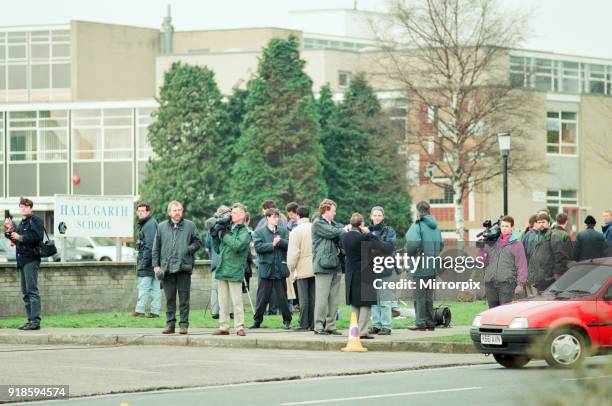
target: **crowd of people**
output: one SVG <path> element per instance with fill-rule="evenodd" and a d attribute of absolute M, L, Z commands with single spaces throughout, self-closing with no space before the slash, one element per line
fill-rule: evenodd
<path fill-rule="evenodd" d="M 393 291 L 375 288 L 369 279 L 372 257 L 363 258 L 362 243 L 367 242 L 369 247 L 384 256 L 394 256 L 396 231 L 385 222 L 384 207 L 371 207 L 368 222 L 361 213 L 353 213 L 347 226 L 336 221 L 337 202 L 325 198 L 313 214 L 308 207 L 292 202 L 285 207 L 286 217 L 270 199 L 263 202 L 261 220 L 254 229 L 250 228 L 250 215 L 244 205 L 220 206 L 213 217 L 205 221 L 207 235 L 203 245 L 197 225 L 183 216 L 183 206 L 176 200 L 167 205 L 167 219 L 158 224 L 153 217 L 150 205 L 143 201 L 137 205 L 138 227 L 137 250 L 138 297 L 133 316 L 155 318 L 160 317 L 162 289 L 166 299 L 166 325 L 162 334 L 174 334 L 176 330 L 176 304 L 178 295 L 179 309 L 179 334 L 188 334 L 190 306 L 191 278 L 197 252 L 204 244 L 211 258 L 211 316 L 219 321 L 219 328 L 212 333 L 219 336 L 229 335 L 231 318 L 238 336 L 246 336 L 243 293 L 248 293 L 253 269 L 257 269 L 258 283 L 251 330 L 261 328 L 265 315 L 281 312 L 284 329 L 323 335 L 341 335 L 336 327 L 342 278 L 344 273 L 345 301 L 357 316 L 361 339 L 372 339 L 374 335 L 389 335 L 392 331 L 392 318 L 398 315 L 397 300 Z M 500 218 L 500 235 L 495 241 L 482 247 L 478 255 L 484 256 L 485 270 L 484 275 L 486 298 L 490 308 L 509 302 L 519 295 L 534 295 L 543 291 L 568 270 L 572 262 L 612 255 L 612 210 L 605 210 L 602 232 L 596 231 L 596 219 L 590 215 L 585 218 L 586 229 L 578 233 L 573 241 L 567 228 L 568 216 L 564 213 L 557 214 L 553 222 L 547 209 L 530 216 L 529 225 L 519 238 L 515 232 L 515 222 L 511 216 Z M 19 206 L 22 220 L 15 228 L 8 217 L 5 221 L 5 233 L 16 245 L 17 261 L 27 321 L 20 330 L 39 330 L 41 321 L 41 301 L 36 282 L 41 259 L 37 248 L 43 240 L 44 227 L 41 219 L 32 214 L 33 201 L 22 197 Z M 444 248 L 442 234 L 427 202 L 423 201 L 416 204 L 417 217 L 405 235 L 405 253 L 410 256 L 437 257 Z M 438 271 L 429 261 L 421 261 L 417 268 L 410 271 L 412 279 L 417 281 L 414 291 L 415 325 L 408 328 L 417 331 L 435 330 L 433 290 L 427 282 L 435 278 Z M 376 276 L 386 281 L 402 271 L 390 265 Z M 293 310 L 299 313 L 299 322 L 292 328 Z M 145 311 L 150 300 L 150 311 Z"/>

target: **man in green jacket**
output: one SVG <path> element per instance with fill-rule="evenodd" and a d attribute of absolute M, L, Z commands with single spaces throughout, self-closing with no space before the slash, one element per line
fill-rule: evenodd
<path fill-rule="evenodd" d="M 555 280 L 559 279 L 568 269 L 572 258 L 572 244 L 570 234 L 566 229 L 567 225 L 568 217 L 566 213 L 558 213 L 556 217 L 556 225 L 550 229 L 551 236 L 550 240 L 551 246 L 554 256 L 554 261 L 553 276 Z"/>
<path fill-rule="evenodd" d="M 343 231 L 343 226 L 334 221 L 337 206 L 335 202 L 329 199 L 324 199 L 319 206 L 320 216 L 313 222 L 312 229 L 313 253 L 313 266 L 315 277 L 315 320 L 314 333 L 320 335 L 340 335 L 336 328 L 336 316 L 338 307 L 342 269 L 339 246 L 340 242 L 340 236 Z"/>
<path fill-rule="evenodd" d="M 412 257 L 420 257 L 417 269 L 411 269 L 412 277 L 415 282 L 415 288 L 413 292 L 414 305 L 416 315 L 415 326 L 408 328 L 414 331 L 435 330 L 435 323 L 433 305 L 433 290 L 427 285 L 435 280 L 437 271 L 434 260 L 440 253 L 444 246 L 440 230 L 435 219 L 430 213 L 430 205 L 426 201 L 422 201 L 417 204 L 417 219 L 407 232 L 405 238 L 405 244 L 406 253 Z"/>
<path fill-rule="evenodd" d="M 230 229 L 222 229 L 216 226 L 213 230 L 213 246 L 218 255 L 218 259 L 215 277 L 218 281 L 218 289 L 220 313 L 219 321 L 221 326 L 212 335 L 229 335 L 230 308 L 229 303 L 230 297 L 233 304 L 234 324 L 238 336 L 245 336 L 244 325 L 244 312 L 242 290 L 242 285 L 251 237 L 245 223 L 246 211 L 245 206 L 239 203 L 235 203 L 231 210 L 232 224 Z"/>
<path fill-rule="evenodd" d="M 158 225 L 152 252 L 152 263 L 156 277 L 163 280 L 164 291 L 166 298 L 166 322 L 167 326 L 161 333 L 166 334 L 174 334 L 176 321 L 176 297 L 178 291 L 180 312 L 180 334 L 187 334 L 189 322 L 191 274 L 193 269 L 195 253 L 201 246 L 201 240 L 196 226 L 193 222 L 183 218 L 183 206 L 177 201 L 171 201 L 168 206 L 167 213 L 169 218 Z"/>

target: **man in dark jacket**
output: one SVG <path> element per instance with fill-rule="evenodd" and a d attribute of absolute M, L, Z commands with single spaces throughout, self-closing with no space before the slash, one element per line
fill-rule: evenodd
<path fill-rule="evenodd" d="M 139 229 L 137 246 L 138 250 L 137 262 L 138 286 L 138 298 L 135 310 L 132 315 L 135 317 L 141 317 L 145 316 L 145 310 L 150 296 L 151 300 L 151 312 L 146 315 L 149 318 L 155 318 L 159 317 L 161 306 L 161 297 L 160 280 L 156 278 L 153 270 L 152 259 L 152 253 L 153 245 L 157 229 L 157 223 L 151 216 L 151 212 L 150 205 L 145 202 L 140 202 L 137 207 Z"/>
<path fill-rule="evenodd" d="M 265 210 L 265 217 L 268 224 L 264 227 L 256 230 L 253 234 L 254 247 L 257 254 L 257 264 L 259 280 L 255 312 L 253 318 L 255 323 L 249 328 L 253 329 L 260 328 L 266 307 L 274 290 L 278 301 L 278 306 L 281 312 L 285 328 L 290 329 L 292 316 L 288 306 L 286 278 L 290 275 L 287 264 L 288 233 L 286 228 L 278 227 L 280 215 L 278 209 L 271 208 Z"/>
<path fill-rule="evenodd" d="M 422 201 L 417 204 L 417 219 L 407 232 L 405 238 L 406 244 L 405 249 L 407 254 L 412 257 L 421 257 L 421 262 L 416 269 L 411 269 L 412 277 L 415 283 L 413 294 L 416 317 L 415 326 L 408 328 L 414 331 L 435 330 L 435 324 L 433 306 L 433 289 L 429 288 L 431 282 L 435 279 L 437 272 L 434 259 L 438 257 L 444 246 L 441 234 L 436 220 L 430 213 L 430 206 L 428 202 Z"/>
<path fill-rule="evenodd" d="M 38 248 L 39 244 L 43 241 L 44 225 L 42 220 L 32 214 L 33 204 L 32 200 L 21 197 L 19 204 L 20 213 L 23 218 L 10 237 L 12 242 L 16 244 L 16 255 L 17 267 L 20 273 L 21 289 L 28 319 L 27 323 L 19 327 L 20 330 L 39 330 L 41 319 L 41 301 L 37 285 L 38 281 L 38 272 L 41 260 Z"/>
<path fill-rule="evenodd" d="M 538 292 L 542 292 L 554 282 L 553 269 L 554 271 L 554 256 L 551 244 L 551 233 L 549 233 L 550 222 L 550 218 L 548 214 L 544 212 L 540 212 L 537 216 L 538 230 L 537 235 L 531 240 L 530 247 L 530 255 L 528 265 L 528 284 L 535 287 Z"/>
<path fill-rule="evenodd" d="M 584 221 L 587 227 L 587 228 L 577 234 L 573 249 L 573 257 L 575 261 L 581 261 L 596 258 L 605 257 L 605 240 L 603 234 L 595 230 L 596 221 L 593 216 L 588 215 Z"/>
<path fill-rule="evenodd" d="M 319 206 L 320 216 L 313 222 L 312 229 L 313 255 L 313 268 L 315 276 L 315 322 L 314 333 L 321 335 L 340 335 L 336 328 L 336 316 L 338 307 L 340 286 L 342 274 L 342 267 L 339 247 L 343 226 L 334 221 L 337 206 L 335 202 L 329 199 L 324 199 Z"/>
<path fill-rule="evenodd" d="M 602 232 L 607 243 L 607 255 L 612 256 L 612 209 L 608 209 L 603 212 L 603 216 L 604 224 L 602 227 Z"/>
<path fill-rule="evenodd" d="M 563 213 L 558 213 L 556 217 L 556 225 L 549 230 L 550 236 L 551 246 L 554 256 L 554 263 L 553 276 L 556 281 L 559 277 L 565 273 L 569 267 L 569 263 L 572 258 L 572 245 L 569 232 L 566 230 L 568 218 L 567 214 Z"/>
<path fill-rule="evenodd" d="M 158 279 L 163 279 L 163 285 L 166 298 L 166 327 L 161 333 L 166 334 L 174 334 L 176 321 L 176 296 L 178 290 L 180 313 L 180 334 L 187 334 L 189 322 L 191 275 L 195 261 L 195 253 L 201 246 L 201 241 L 197 227 L 192 221 L 183 219 L 183 206 L 177 201 L 170 201 L 167 211 L 169 218 L 158 225 L 153 247 L 152 260 L 155 274 Z"/>

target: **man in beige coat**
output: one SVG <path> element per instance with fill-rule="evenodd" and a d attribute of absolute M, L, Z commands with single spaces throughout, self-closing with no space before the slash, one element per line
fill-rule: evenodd
<path fill-rule="evenodd" d="M 296 212 L 298 217 L 297 225 L 289 235 L 289 239 L 287 255 L 287 264 L 293 278 L 297 280 L 298 293 L 300 310 L 300 318 L 299 325 L 294 331 L 314 331 L 315 282 L 313 269 L 312 246 L 312 225 L 309 220 L 309 207 L 298 207 Z"/>

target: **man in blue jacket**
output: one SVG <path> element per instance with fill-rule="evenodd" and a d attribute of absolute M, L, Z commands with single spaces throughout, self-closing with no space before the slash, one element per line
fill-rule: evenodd
<path fill-rule="evenodd" d="M 161 297 L 160 280 L 155 277 L 152 262 L 152 253 L 153 245 L 157 229 L 157 222 L 151 216 L 151 209 L 149 204 L 145 202 L 140 202 L 137 207 L 137 211 L 139 228 L 137 248 L 138 248 L 137 265 L 138 281 L 138 298 L 135 310 L 132 315 L 135 317 L 144 317 L 147 303 L 151 297 L 151 311 L 145 315 L 149 318 L 158 318 L 160 313 L 161 305 Z"/>
<path fill-rule="evenodd" d="M 438 256 L 443 248 L 443 240 L 435 218 L 430 213 L 430 204 L 424 201 L 417 203 L 417 218 L 415 222 L 409 229 L 405 236 L 406 244 L 406 253 L 412 257 L 420 257 L 420 261 L 416 269 L 411 269 L 412 277 L 415 282 L 415 287 L 413 295 L 416 317 L 415 326 L 408 328 L 414 331 L 435 330 L 435 324 L 433 305 L 433 290 L 427 286 L 435 279 L 437 271 L 434 258 Z"/>

